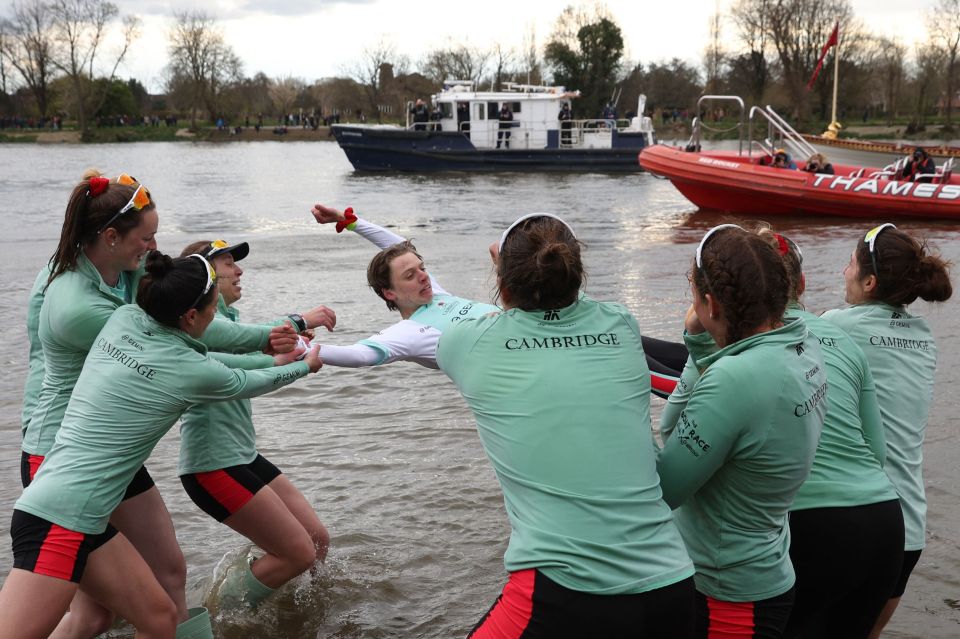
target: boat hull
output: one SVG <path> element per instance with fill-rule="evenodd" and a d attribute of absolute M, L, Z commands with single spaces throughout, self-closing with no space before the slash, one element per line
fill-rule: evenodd
<path fill-rule="evenodd" d="M 355 169 L 361 171 L 435 172 L 440 171 L 515 171 L 636 172 L 642 170 L 636 160 L 638 152 L 645 146 L 644 134 L 617 134 L 614 148 L 477 149 L 464 134 L 456 132 L 439 132 L 341 125 L 332 127 L 333 134 Z"/>
<path fill-rule="evenodd" d="M 687 152 L 679 148 L 656 145 L 643 150 L 639 158 L 641 165 L 650 173 L 668 178 L 683 195 L 700 208 L 752 216 L 801 215 L 816 215 L 888 219 L 906 217 L 937 218 L 955 220 L 960 219 L 960 182 L 955 177 L 942 184 L 924 184 L 871 177 L 880 168 L 866 168 L 863 177 L 851 177 L 860 167 L 836 165 L 837 175 L 824 175 L 757 165 L 756 161 L 733 152 Z"/>

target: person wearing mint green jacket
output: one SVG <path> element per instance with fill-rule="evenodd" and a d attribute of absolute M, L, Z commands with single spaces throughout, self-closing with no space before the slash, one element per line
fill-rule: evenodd
<path fill-rule="evenodd" d="M 325 558 L 329 544 L 329 533 L 306 498 L 277 467 L 258 452 L 250 399 L 237 400 L 192 405 L 181 417 L 181 440 L 178 473 L 188 496 L 206 513 L 248 538 L 266 553 L 251 564 L 245 562 L 216 586 L 209 599 L 221 608 L 239 599 L 238 589 L 242 588 L 247 603 L 252 604 Z M 217 316 L 233 322 L 239 321 L 239 313 L 233 306 L 242 296 L 241 276 L 245 273 L 238 263 L 250 253 L 246 242 L 231 245 L 222 240 L 193 242 L 182 251 L 181 256 L 197 254 L 208 259 L 216 271 L 218 285 Z M 336 315 L 324 305 L 291 317 L 302 328 L 324 327 L 332 331 Z"/>
<path fill-rule="evenodd" d="M 693 306 L 686 323 L 685 341 L 700 374 L 675 426 L 667 436 L 657 462 L 665 501 L 671 506 L 697 572 L 697 637 L 709 637 L 724 627 L 745 637 L 781 638 L 792 606 L 795 576 L 789 557 L 788 509 L 809 472 L 824 419 L 827 386 L 822 350 L 801 319 L 783 321 L 790 286 L 784 265 L 776 250 L 757 236 L 733 225 L 720 225 L 706 233 L 697 250 L 691 281 Z M 702 338 L 689 335 L 707 332 L 716 346 L 706 349 Z"/>
<path fill-rule="evenodd" d="M 799 302 L 805 287 L 802 254 L 797 244 L 763 225 L 755 231 L 780 253 L 790 280 L 791 299 L 784 318 L 802 318 L 822 346 L 830 390 L 824 424 L 809 477 L 800 488 L 790 509 L 790 553 L 796 576 L 796 598 L 785 633 L 787 637 L 849 638 L 867 637 L 896 580 L 902 560 L 903 524 L 897 494 L 883 470 L 885 442 L 873 378 L 862 350 L 841 329 L 803 309 Z M 671 431 L 690 393 L 678 390 L 669 400 L 670 410 L 663 413 L 662 430 Z M 683 371 L 684 388 L 693 388 L 699 375 L 693 364 Z"/>
<path fill-rule="evenodd" d="M 14 629 L 18 637 L 45 637 L 53 631 L 82 581 L 86 594 L 131 622 L 142 637 L 172 637 L 179 620 L 178 608 L 126 537 L 110 525 L 110 519 L 130 482 L 158 442 L 186 408 L 197 403 L 251 397 L 275 390 L 321 368 L 314 348 L 305 354 L 305 360 L 273 368 L 260 368 L 275 362 L 229 354 L 211 355 L 198 339 L 213 320 L 217 293 L 214 270 L 202 256 L 173 259 L 154 251 L 147 257 L 147 275 L 140 284 L 136 304 L 118 308 L 99 333 L 75 387 L 54 444 L 35 477 L 15 505 L 11 528 L 14 564 L 0 591 L 0 628 Z"/>
<path fill-rule="evenodd" d="M 46 265 L 38 274 L 29 294 L 26 326 L 28 342 L 28 370 L 24 388 L 21 416 L 21 435 L 25 436 L 27 426 L 37 403 L 45 371 L 44 366 L 42 345 L 38 333 L 39 316 L 44 297 L 44 292 L 50 273 L 49 269 Z"/>
<path fill-rule="evenodd" d="M 38 342 L 43 353 L 40 360 L 33 359 L 24 402 L 26 416 L 27 402 L 33 402 L 22 440 L 21 480 L 27 486 L 54 442 L 74 386 L 95 338 L 115 309 L 132 301 L 143 272 L 142 264 L 146 252 L 156 248 L 155 236 L 159 221 L 157 207 L 148 189 L 125 173 L 111 180 L 91 170 L 71 192 L 57 249 L 45 270 L 48 275 L 31 297 L 27 321 L 33 357 Z M 137 473 L 114 517 L 114 524 L 124 532 L 156 572 L 158 578 L 176 603 L 182 619 L 186 619 L 185 581 L 186 567 L 168 512 L 145 467 Z M 258 326 L 239 326 L 231 322 L 215 321 L 204 336 L 209 346 L 219 349 L 259 350 L 270 342 L 280 348 L 291 348 L 296 336 L 291 329 L 278 328 L 272 337 L 270 328 Z M 80 593 L 57 633 L 61 637 L 86 638 L 106 631 L 112 623 L 112 614 Z M 40 368 L 43 372 L 35 402 L 28 397 L 35 387 Z"/>
<path fill-rule="evenodd" d="M 822 317 L 843 329 L 864 351 L 877 384 L 877 396 L 886 438 L 886 471 L 898 493 L 905 523 L 904 558 L 895 587 L 870 636 L 877 637 L 894 613 L 911 574 L 925 545 L 926 503 L 922 470 L 924 433 L 932 400 L 937 356 L 935 341 L 927 320 L 909 313 L 906 307 L 918 298 L 933 302 L 944 302 L 953 295 L 948 263 L 928 249 L 926 245 L 888 223 L 871 229 L 856 246 L 844 271 L 845 299 L 851 307 L 825 312 Z"/>
<path fill-rule="evenodd" d="M 619 637 L 690 638 L 693 631 L 693 568 L 660 490 L 650 426 L 650 381 L 636 321 L 622 305 L 594 301 L 580 292 L 585 276 L 578 239 L 563 221 L 549 214 L 534 214 L 519 219 L 505 231 L 494 254 L 503 312 L 455 323 L 444 330 L 437 349 L 437 364 L 454 382 L 476 418 L 480 439 L 503 491 L 511 532 L 503 564 L 510 575 L 499 599 L 468 635 L 473 639 Z"/>

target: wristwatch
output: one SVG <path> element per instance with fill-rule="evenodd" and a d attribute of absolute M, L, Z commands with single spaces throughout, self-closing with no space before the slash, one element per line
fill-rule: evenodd
<path fill-rule="evenodd" d="M 298 333 L 302 332 L 307 330 L 307 323 L 301 315 L 294 313 L 288 315 L 288 317 L 294 325 Z"/>

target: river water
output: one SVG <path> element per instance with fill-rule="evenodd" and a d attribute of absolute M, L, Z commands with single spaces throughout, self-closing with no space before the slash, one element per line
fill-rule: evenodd
<path fill-rule="evenodd" d="M 632 310 L 645 334 L 678 340 L 684 311 L 690 300 L 685 276 L 697 241 L 720 217 L 698 212 L 667 183 L 647 175 L 356 175 L 335 143 L 262 142 L 224 144 L 166 143 L 68 146 L 0 145 L 0 165 L 6 166 L 0 187 L 0 357 L 7 372 L 0 380 L 0 511 L 5 522 L 19 492 L 19 414 L 27 351 L 24 323 L 27 293 L 36 273 L 54 250 L 69 192 L 87 166 L 139 176 L 151 190 L 160 208 L 159 248 L 174 253 L 195 239 L 249 240 L 252 252 L 243 262 L 244 299 L 237 305 L 246 321 L 264 320 L 321 303 L 336 309 L 339 325 L 329 341 L 348 345 L 397 320 L 365 285 L 365 267 L 375 249 L 360 237 L 315 224 L 308 211 L 313 202 L 354 207 L 360 215 L 414 239 L 434 275 L 447 290 L 465 297 L 488 301 L 494 284 L 485 247 L 519 214 L 545 210 L 563 215 L 586 244 L 587 292 L 596 299 L 621 301 Z M 501 560 L 508 534 L 501 496 L 466 406 L 443 373 L 401 363 L 367 371 L 328 367 L 305 381 L 253 401 L 261 452 L 281 467 L 313 504 L 333 535 L 330 555 L 323 573 L 289 585 L 255 614 L 215 621 L 219 637 L 428 638 L 463 637 L 494 600 L 506 578 Z M 926 479 L 929 501 L 928 544 L 886 637 L 960 637 L 960 444 L 957 435 L 960 322 L 952 301 L 937 308 L 918 302 L 911 310 L 929 317 L 939 344 L 940 362 L 926 445 Z M 171 511 L 188 564 L 188 598 L 193 605 L 203 598 L 219 561 L 244 552 L 244 539 L 200 512 L 185 495 L 176 476 L 178 436 L 175 428 L 158 446 L 148 464 Z M 807 272 L 806 307 L 817 312 L 843 304 L 842 266 L 872 220 L 789 218 L 772 221 L 803 248 Z M 926 237 L 950 259 L 960 262 L 960 224 L 903 220 L 899 227 Z M 7 536 L 0 537 L 0 575 L 7 575 L 12 560 Z M 112 634 L 130 637 L 131 628 L 120 624 Z M 655 424 L 663 402 L 653 398 Z"/>

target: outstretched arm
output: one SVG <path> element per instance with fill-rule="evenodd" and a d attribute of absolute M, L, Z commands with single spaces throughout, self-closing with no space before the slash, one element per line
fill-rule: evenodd
<path fill-rule="evenodd" d="M 318 203 L 310 210 L 318 223 L 323 224 L 336 223 L 338 233 L 345 229 L 354 231 L 381 249 L 387 248 L 401 242 L 405 241 L 405 238 L 372 223 L 358 218 L 353 212 L 352 207 L 342 211 Z"/>
<path fill-rule="evenodd" d="M 310 211 L 318 223 L 323 224 L 336 223 L 338 233 L 345 229 L 354 231 L 375 245 L 381 250 L 405 241 L 405 238 L 377 225 L 357 217 L 349 207 L 343 211 L 317 203 Z M 437 281 L 430 273 L 431 284 L 435 294 L 449 294 Z"/>

